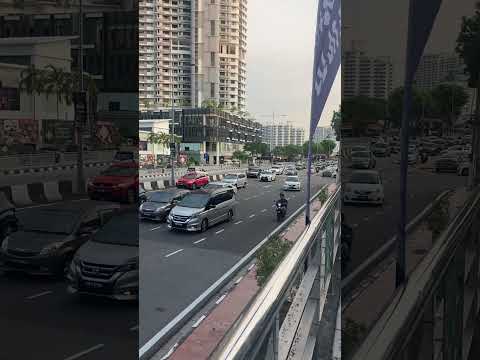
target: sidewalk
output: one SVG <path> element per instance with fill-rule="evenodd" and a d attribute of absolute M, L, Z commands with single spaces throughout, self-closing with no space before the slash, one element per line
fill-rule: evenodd
<path fill-rule="evenodd" d="M 235 286 L 226 294 L 221 297 L 217 301 L 217 305 L 210 313 L 199 318 L 198 325 L 182 344 L 177 347 L 172 348 L 167 355 L 160 357 L 154 356 L 154 359 L 168 360 L 207 360 L 242 313 L 260 289 L 257 283 L 256 276 L 256 269 L 255 265 L 251 265 L 245 275 L 237 280 Z M 300 236 L 305 229 L 304 218 L 304 211 L 289 226 L 280 236 L 289 241 L 295 242 Z M 321 203 L 315 199 L 312 203 L 312 214 L 316 214 L 321 208 Z M 334 190 L 336 185 L 332 184 L 328 189 L 330 193 Z"/>
<path fill-rule="evenodd" d="M 390 303 L 396 292 L 395 285 L 395 254 L 392 253 L 376 268 L 370 272 L 360 284 L 352 292 L 349 303 L 343 304 L 342 315 L 342 322 L 345 323 L 347 319 L 352 320 L 356 323 L 364 325 L 368 331 L 378 319 L 386 308 Z M 433 243 L 432 234 L 424 220 L 408 236 L 406 249 L 407 271 L 407 276 L 411 274 L 416 267 L 424 258 L 432 247 Z M 451 221 L 463 206 L 468 197 L 468 192 L 463 188 L 453 192 L 449 198 L 449 221 Z"/>

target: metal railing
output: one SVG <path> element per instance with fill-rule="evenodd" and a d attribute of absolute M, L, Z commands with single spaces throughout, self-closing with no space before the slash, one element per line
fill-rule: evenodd
<path fill-rule="evenodd" d="M 144 344 L 139 350 L 139 356 L 140 360 L 149 359 L 166 343 L 211 299 L 243 269 L 247 267 L 255 258 L 256 254 L 273 238 L 277 236 L 289 226 L 305 209 L 305 203 L 293 213 L 233 266 L 220 278 L 201 294 L 186 308 L 180 313 L 169 323 Z M 335 245 L 335 254 L 339 240 L 340 218 L 339 208 L 340 204 L 339 199 L 339 190 L 334 194 L 335 202 L 335 213 L 334 217 L 338 223 L 338 228 L 335 232 Z M 309 228 L 311 230 L 316 229 L 315 236 L 320 233 L 321 225 L 325 222 L 318 223 L 319 219 L 325 217 L 320 215 L 313 220 Z M 330 199 L 322 209 L 319 214 L 325 214 L 328 207 L 330 213 L 332 209 L 332 199 Z M 321 192 L 328 188 L 326 184 L 310 198 L 311 201 L 317 198 Z M 301 240 L 306 236 L 304 231 Z M 327 277 L 327 271 L 323 274 Z M 314 236 L 308 232 L 309 236 Z M 325 247 L 328 242 L 324 242 Z M 326 266 L 327 262 L 323 264 Z M 334 245 L 329 242 L 330 245 Z"/>
<path fill-rule="evenodd" d="M 368 360 L 463 359 L 468 358 L 480 308 L 480 192 L 476 189 L 462 208 L 435 242 L 432 248 L 410 275 L 409 280 L 404 287 L 398 289 L 391 303 L 371 330 L 365 340 L 353 355 L 354 360 L 370 359 Z"/>
<path fill-rule="evenodd" d="M 220 360 L 261 359 L 330 359 L 338 357 L 338 334 L 336 330 L 340 305 L 339 258 L 338 251 L 340 247 L 341 215 L 340 211 L 341 201 L 340 185 L 315 216 L 290 251 L 216 350 L 211 358 Z M 327 320 L 327 314 L 333 315 Z"/>

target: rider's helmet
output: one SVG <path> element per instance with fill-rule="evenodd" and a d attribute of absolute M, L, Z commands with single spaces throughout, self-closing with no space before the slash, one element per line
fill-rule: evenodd
<path fill-rule="evenodd" d="M 280 193 L 280 198 L 282 198 L 282 200 L 285 196 L 283 192 Z"/>

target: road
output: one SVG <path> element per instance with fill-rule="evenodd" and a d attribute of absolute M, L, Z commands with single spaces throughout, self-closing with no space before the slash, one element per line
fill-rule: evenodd
<path fill-rule="evenodd" d="M 82 360 L 121 359 L 132 359 L 138 357 L 138 302 L 124 303 L 96 298 L 82 298 L 67 294 L 65 282 L 45 277 L 39 277 L 16 274 L 5 275 L 0 272 L 0 317 L 2 324 L 0 359 L 50 359 L 55 360 L 74 359 L 83 352 Z"/>
<path fill-rule="evenodd" d="M 365 205 L 344 205 L 342 210 L 345 216 L 346 223 L 353 228 L 354 236 L 354 242 L 352 246 L 351 261 L 347 273 L 353 270 L 363 262 L 381 246 L 395 235 L 398 227 L 398 216 L 400 209 L 399 165 L 390 158 L 377 158 L 376 170 L 380 172 L 384 183 L 385 201 L 383 207 L 376 207 Z M 466 185 L 468 177 L 462 177 L 455 174 L 437 174 L 430 170 L 422 170 L 418 165 L 409 168 L 408 183 L 407 223 L 417 215 L 444 190 Z M 346 168 L 342 168 L 343 181 L 347 181 L 351 170 L 346 163 Z"/>
<path fill-rule="evenodd" d="M 273 208 L 274 199 L 278 199 L 285 176 L 279 176 L 274 183 L 261 183 L 254 179 L 249 179 L 248 189 L 239 189 L 236 214 L 233 222 L 220 224 L 201 234 L 169 232 L 165 224 L 158 224 L 143 221 L 140 225 L 140 260 L 141 264 L 140 283 L 140 347 L 159 331 L 247 253 L 278 225 L 274 217 Z M 289 200 L 289 214 L 305 203 L 305 192 L 287 193 Z M 329 183 L 333 180 L 315 175 L 312 179 L 312 190 L 318 190 L 322 184 Z M 305 174 L 300 176 L 305 183 Z"/>

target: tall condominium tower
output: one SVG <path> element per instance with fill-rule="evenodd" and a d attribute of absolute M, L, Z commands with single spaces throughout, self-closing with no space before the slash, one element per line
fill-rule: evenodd
<path fill-rule="evenodd" d="M 140 102 L 143 109 L 155 110 L 173 107 L 197 107 L 207 100 L 213 100 L 227 109 L 235 108 L 244 109 L 246 97 L 246 66 L 247 0 L 140 0 L 140 57 L 139 70 Z"/>

